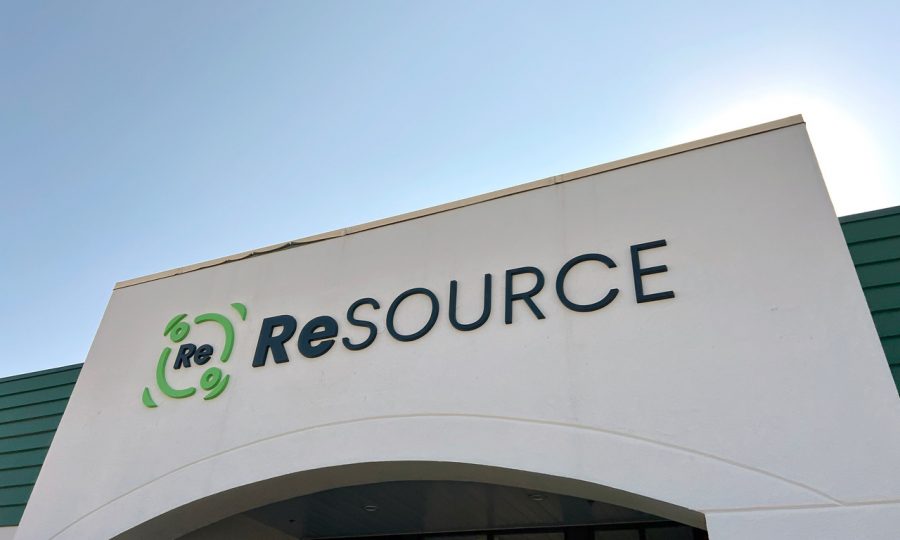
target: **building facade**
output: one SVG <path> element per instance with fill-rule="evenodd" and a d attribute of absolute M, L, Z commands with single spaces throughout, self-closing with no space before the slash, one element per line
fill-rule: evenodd
<path fill-rule="evenodd" d="M 518 540 L 892 538 L 900 524 L 900 412 L 895 380 L 900 380 L 900 211 L 895 208 L 836 219 L 801 117 L 793 117 L 446 205 L 117 284 L 85 364 L 0 380 L 0 477 L 5 535 L 17 538 L 450 538 Z"/>

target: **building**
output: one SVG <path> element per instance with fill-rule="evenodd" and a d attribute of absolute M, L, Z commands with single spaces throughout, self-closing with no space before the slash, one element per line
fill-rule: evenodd
<path fill-rule="evenodd" d="M 801 118 L 793 117 L 402 216 L 117 284 L 85 364 L 0 379 L 0 513 L 6 538 L 442 538 L 458 540 L 599 540 L 895 538 L 900 525 L 900 400 L 900 207 L 836 219 Z"/>

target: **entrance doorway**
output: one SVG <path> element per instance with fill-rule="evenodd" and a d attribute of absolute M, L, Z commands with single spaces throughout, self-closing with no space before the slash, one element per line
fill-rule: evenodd
<path fill-rule="evenodd" d="M 639 511 L 607 503 L 570 496 L 486 483 L 463 481 L 416 481 L 384 482 L 337 488 L 288 499 L 249 510 L 184 536 L 183 540 L 199 540 L 248 537 L 278 540 L 302 539 L 315 540 L 657 540 L 699 540 L 708 538 L 705 531 Z"/>

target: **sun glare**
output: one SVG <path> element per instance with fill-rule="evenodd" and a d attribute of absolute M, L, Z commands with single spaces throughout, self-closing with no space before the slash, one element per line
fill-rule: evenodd
<path fill-rule="evenodd" d="M 829 193 L 838 215 L 846 215 L 884 207 L 893 197 L 884 171 L 885 167 L 876 138 L 853 115 L 832 103 L 817 97 L 797 96 L 769 96 L 740 103 L 713 115 L 686 134 L 680 141 L 691 140 L 738 129 L 797 114 L 803 115 Z"/>

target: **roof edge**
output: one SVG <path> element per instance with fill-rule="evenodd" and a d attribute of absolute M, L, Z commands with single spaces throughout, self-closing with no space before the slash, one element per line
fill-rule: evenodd
<path fill-rule="evenodd" d="M 21 373 L 0 378 L 0 384 L 20 380 L 43 376 L 59 372 L 63 372 L 81 368 L 84 363 L 77 363 L 68 365 L 31 372 Z"/>
<path fill-rule="evenodd" d="M 280 243 L 224 257 L 177 268 L 115 283 L 115 290 L 208 268 L 264 254 L 357 233 L 452 210 L 598 174 L 750 136 L 805 123 L 800 114 L 688 142 L 665 148 L 562 174 L 415 211 L 290 241 Z"/>
<path fill-rule="evenodd" d="M 845 216 L 839 218 L 840 223 L 851 223 L 884 217 L 897 214 L 900 214 L 900 206 L 895 206 L 893 207 L 883 208 Z"/>

